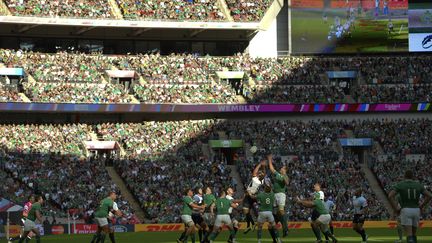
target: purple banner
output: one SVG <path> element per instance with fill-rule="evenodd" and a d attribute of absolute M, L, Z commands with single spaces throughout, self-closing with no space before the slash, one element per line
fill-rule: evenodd
<path fill-rule="evenodd" d="M 199 113 L 221 113 L 225 112 L 232 113 L 238 112 L 243 113 L 268 112 L 291 113 L 310 113 L 333 112 L 396 112 L 419 111 L 431 111 L 430 103 L 373 104 L 63 104 L 41 103 L 0 103 L 0 112 L 56 112 L 79 113 L 190 113 L 194 112 Z"/>

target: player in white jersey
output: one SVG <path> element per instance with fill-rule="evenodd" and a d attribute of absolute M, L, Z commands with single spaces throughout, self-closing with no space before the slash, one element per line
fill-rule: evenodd
<path fill-rule="evenodd" d="M 331 196 L 327 198 L 328 199 L 324 201 L 324 204 L 326 209 L 333 218 L 334 211 L 336 207 L 336 204 L 334 202 L 332 197 Z M 329 224 L 330 230 L 330 231 L 334 236 L 334 228 L 331 220 Z M 327 243 L 330 240 L 328 236 L 326 234 L 325 238 Z"/>
<path fill-rule="evenodd" d="M 244 233 L 247 234 L 251 229 L 252 231 L 251 224 L 254 228 L 255 227 L 255 223 L 251 214 L 251 209 L 253 209 L 254 204 L 256 201 L 255 197 L 260 187 L 263 183 L 263 180 L 265 176 L 265 172 L 260 170 L 260 169 L 266 165 L 266 160 L 262 159 L 260 163 L 254 168 L 252 175 L 252 179 L 247 188 L 243 202 L 243 212 L 246 216 L 247 228 Z"/>
<path fill-rule="evenodd" d="M 353 210 L 354 214 L 353 225 L 353 230 L 360 234 L 362 238 L 362 242 L 367 242 L 368 235 L 366 233 L 363 227 L 364 221 L 365 223 L 365 218 L 367 214 L 367 206 L 368 206 L 366 198 L 362 195 L 362 191 L 363 190 L 359 189 L 355 192 L 355 196 L 353 198 Z"/>

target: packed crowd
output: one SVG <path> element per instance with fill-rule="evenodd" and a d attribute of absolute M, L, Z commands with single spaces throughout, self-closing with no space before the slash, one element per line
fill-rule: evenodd
<path fill-rule="evenodd" d="M 242 22 L 253 22 L 251 21 L 259 22 L 265 15 L 267 10 L 273 2 L 272 0 L 262 0 L 258 1 L 248 0 L 225 0 L 231 12 L 231 14 L 235 21 Z"/>
<path fill-rule="evenodd" d="M 366 85 L 352 91 L 352 96 L 356 101 L 369 103 L 386 102 L 400 103 L 407 102 L 430 102 L 432 99 L 432 84 L 398 84 L 396 85 Z"/>
<path fill-rule="evenodd" d="M 0 63 L 7 67 L 23 67 L 36 81 L 23 83 L 26 93 L 32 101 L 43 102 L 79 102 L 102 103 L 112 102 L 121 103 L 131 102 L 130 95 L 145 103 L 238 103 L 237 95 L 243 95 L 247 101 L 261 103 L 311 103 L 364 102 L 372 103 L 383 102 L 430 102 L 432 86 L 428 82 L 428 72 L 420 72 L 427 69 L 423 59 L 417 56 L 381 57 L 353 57 L 349 58 L 311 57 L 253 58 L 246 54 L 240 54 L 228 57 L 203 57 L 187 54 L 180 54 L 165 56 L 158 54 L 146 54 L 119 56 L 109 56 L 98 53 L 91 54 L 62 52 L 51 54 L 0 49 Z M 369 84 L 358 87 L 354 86 L 350 89 L 327 84 L 326 72 L 333 70 L 357 70 L 360 79 Z M 117 70 L 135 70 L 139 76 L 128 93 L 122 85 L 108 84 L 109 78 L 105 76 L 105 70 Z M 244 75 L 239 88 L 222 80 L 217 77 L 216 71 L 243 71 Z M 1 89 L 0 101 L 18 101 L 21 97 L 16 93 Z M 346 99 L 349 94 L 353 99 Z M 407 80 L 413 81 L 410 85 Z"/>
<path fill-rule="evenodd" d="M 347 123 L 341 121 L 325 122 L 311 122 L 307 123 L 286 121 L 244 121 L 238 122 L 227 122 L 219 124 L 227 131 L 230 139 L 241 138 L 261 149 L 252 158 L 246 158 L 238 162 L 238 168 L 244 184 L 249 183 L 251 172 L 258 161 L 270 152 L 277 155 L 275 159 L 277 168 L 283 165 L 287 165 L 289 169 L 288 175 L 290 179 L 289 192 L 296 192 L 288 194 L 288 200 L 292 202 L 296 196 L 309 197 L 312 190 L 312 185 L 316 182 L 321 182 L 327 197 L 332 197 L 337 206 L 337 220 L 350 219 L 352 206 L 351 200 L 355 190 L 360 187 L 364 190 L 365 196 L 369 199 L 370 211 L 370 217 L 376 219 L 386 218 L 387 214 L 380 203 L 375 198 L 360 169 L 358 158 L 351 154 L 339 154 L 336 149 L 337 138 L 346 136 L 343 130 Z M 288 203 L 290 220 L 306 220 L 310 215 L 309 211 L 297 206 L 293 203 Z M 363 181 L 362 185 L 357 183 Z M 339 187 L 344 184 L 344 188 Z"/>
<path fill-rule="evenodd" d="M 86 217 L 85 213 L 97 208 L 99 201 L 107 195 L 108 191 L 118 191 L 117 187 L 110 179 L 103 165 L 103 158 L 95 159 L 86 157 L 82 141 L 90 140 L 91 126 L 82 124 L 73 125 L 4 125 L 0 126 L 1 141 L 0 154 L 1 167 L 17 181 L 27 186 L 27 191 L 43 195 L 52 206 L 51 208 L 64 213 L 71 209 L 77 209 L 77 216 Z M 128 204 L 120 196 L 119 206 L 126 214 L 122 220 L 126 222 L 130 220 L 135 220 L 133 213 Z"/>
<path fill-rule="evenodd" d="M 243 89 L 243 94 L 245 98 L 249 101 L 253 103 L 323 103 L 337 103 L 346 102 L 345 98 L 346 96 L 344 91 L 340 88 L 333 86 L 326 86 L 322 85 L 318 86 L 281 86 L 257 86 Z"/>
<path fill-rule="evenodd" d="M 21 0 L 5 0 L 5 3 L 13 15 L 22 16 L 64 17 L 97 19 L 104 18 L 112 18 L 111 10 L 108 1 L 104 0 L 86 0 L 76 1 L 72 0 L 60 1 L 28 0 L 25 1 Z"/>
<path fill-rule="evenodd" d="M 432 134 L 432 125 L 429 119 L 404 119 L 396 120 L 385 119 L 381 120 L 354 121 L 351 125 L 355 136 L 358 137 L 367 137 L 372 138 L 380 144 L 386 154 L 432 154 L 432 147 L 428 141 L 429 138 Z"/>
<path fill-rule="evenodd" d="M 27 96 L 34 102 L 63 103 L 63 102 L 70 103 L 131 103 L 132 99 L 122 85 L 114 84 L 94 84 L 72 83 L 24 83 L 23 87 Z"/>
<path fill-rule="evenodd" d="M 139 99 L 141 101 L 145 103 L 238 103 L 235 93 L 229 85 L 220 84 L 187 85 L 138 85 L 134 86 L 134 93 Z"/>
<path fill-rule="evenodd" d="M 426 169 L 431 167 L 431 156 L 429 153 L 424 159 L 414 160 L 407 160 L 405 155 L 388 156 L 385 160 L 377 161 L 373 161 L 372 168 L 379 181 L 380 181 L 382 186 L 388 194 L 393 188 L 394 182 L 399 180 L 403 178 L 404 172 L 409 169 L 415 172 L 416 178 L 420 181 L 426 186 L 429 191 L 431 190 L 432 180 L 428 169 Z M 422 219 L 432 219 L 432 206 L 429 206 L 426 210 L 422 212 Z"/>
<path fill-rule="evenodd" d="M 287 164 L 290 182 L 288 199 L 291 203 L 295 196 L 309 197 L 314 182 L 320 182 L 327 197 L 332 197 L 337 206 L 335 218 L 341 220 L 351 218 L 351 200 L 355 189 L 362 187 L 369 204 L 369 218 L 374 219 L 384 219 L 389 216 L 374 195 L 361 171 L 358 157 L 341 149 L 338 144 L 338 138 L 347 136 L 345 130 L 352 130 L 354 137 L 370 137 L 381 144 L 384 154 L 394 155 L 386 162 L 373 164 L 372 168 L 386 190 L 399 178 L 403 170 L 414 167 L 423 183 L 431 183 L 426 169 L 430 164 L 430 156 L 423 161 L 407 163 L 403 159 L 405 154 L 430 154 L 431 146 L 426 143 L 432 132 L 429 120 L 415 119 L 399 120 L 332 121 L 313 121 L 307 122 L 283 120 L 246 120 L 238 121 L 198 120 L 131 123 L 108 123 L 93 125 L 78 124 L 74 125 L 0 125 L 0 159 L 1 177 L 10 182 L 3 186 L 0 190 L 19 202 L 29 189 L 41 191 L 60 211 L 79 207 L 81 216 L 86 217 L 91 214 L 99 199 L 109 190 L 119 190 L 110 180 L 103 166 L 105 158 L 87 159 L 82 141 L 91 140 L 91 132 L 97 133 L 103 140 L 119 142 L 125 151 L 114 162 L 115 168 L 142 205 L 149 222 L 165 223 L 178 222 L 181 205 L 178 200 L 183 195 L 185 187 L 196 188 L 211 185 L 214 191 L 237 184 L 231 177 L 227 162 L 223 157 L 206 153 L 203 145 L 210 139 L 219 139 L 222 130 L 227 139 L 242 139 L 245 143 L 259 147 L 258 153 L 235 156 L 238 170 L 245 186 L 250 181 L 252 168 L 268 153 L 274 154 L 276 168 Z M 289 203 L 290 220 L 306 220 L 311 213 Z M 128 213 L 125 222 L 134 218 L 132 210 L 124 200 L 120 199 L 120 206 Z M 394 167 L 395 160 L 401 165 Z"/>
<path fill-rule="evenodd" d="M 16 90 L 12 90 L 7 88 L 2 84 L 0 82 L 0 102 L 19 102 L 23 101 Z"/>
<path fill-rule="evenodd" d="M 188 21 L 222 21 L 226 18 L 218 7 L 216 0 L 177 0 L 171 1 L 163 0 L 145 1 L 123 0 L 116 0 L 125 19 L 165 20 Z"/>

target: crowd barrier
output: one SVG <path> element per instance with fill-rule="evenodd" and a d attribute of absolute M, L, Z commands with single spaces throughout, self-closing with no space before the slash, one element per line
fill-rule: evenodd
<path fill-rule="evenodd" d="M 136 224 L 134 225 L 116 225 L 112 226 L 115 232 L 180 232 L 184 230 L 184 224 Z M 97 229 L 97 225 L 93 224 L 83 224 L 69 225 L 64 224 L 62 225 L 58 225 L 38 226 L 43 236 L 52 234 L 56 235 L 67 234 L 94 234 Z M 397 225 L 397 221 L 365 221 L 365 228 L 395 228 Z M 290 229 L 310 229 L 310 222 L 292 222 L 288 224 Z M 332 225 L 336 228 L 352 228 L 352 221 L 335 221 Z M 20 235 L 21 227 L 13 224 L 9 229 L 10 236 L 15 236 Z M 432 228 L 432 221 L 421 221 L 420 228 Z M 246 229 L 246 224 L 244 223 L 240 223 L 240 229 Z M 268 225 L 264 225 L 265 229 Z M 278 225 L 279 229 L 280 225 Z"/>

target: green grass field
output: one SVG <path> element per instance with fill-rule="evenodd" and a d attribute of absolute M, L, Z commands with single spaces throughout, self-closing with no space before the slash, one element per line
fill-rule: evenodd
<path fill-rule="evenodd" d="M 355 21 L 355 27 L 352 31 L 352 36 L 340 40 L 336 43 L 332 43 L 327 40 L 328 33 L 331 25 L 333 25 L 335 16 L 339 16 L 343 20 L 347 14 L 342 10 L 338 11 L 334 10 L 328 13 L 328 19 L 327 23 L 323 21 L 322 12 L 315 10 L 294 10 L 292 13 L 292 49 L 294 53 L 321 53 L 327 47 L 335 46 L 330 53 L 346 53 L 369 52 L 404 52 L 408 51 L 408 18 L 395 18 L 392 20 L 394 27 L 394 32 L 389 35 L 387 25 L 389 19 L 382 18 L 375 20 L 370 16 L 366 16 L 359 18 Z"/>
<path fill-rule="evenodd" d="M 153 233 L 116 233 L 116 239 L 118 243 L 174 243 L 180 232 L 157 232 Z M 396 230 L 388 229 L 368 229 L 367 232 L 370 235 L 369 242 L 393 243 L 397 238 Z M 59 236 L 46 236 L 42 238 L 42 242 L 63 243 L 61 242 L 82 243 L 90 242 L 92 235 L 63 235 Z M 283 238 L 283 242 L 315 242 L 315 238 L 313 236 L 311 231 L 307 229 L 292 229 L 288 238 Z M 361 242 L 360 238 L 350 229 L 335 229 L 335 234 L 341 242 Z M 245 235 L 240 231 L 237 236 L 237 241 L 240 243 L 248 243 L 257 242 L 255 231 Z M 432 242 L 432 228 L 425 228 L 420 231 L 418 239 L 422 243 Z M 226 242 L 228 234 L 224 231 L 216 240 L 216 242 L 221 243 Z M 263 242 L 271 242 L 271 240 L 267 230 L 263 231 Z M 1 240 L 0 243 L 6 242 L 5 240 Z M 110 242 L 108 239 L 104 242 Z"/>

